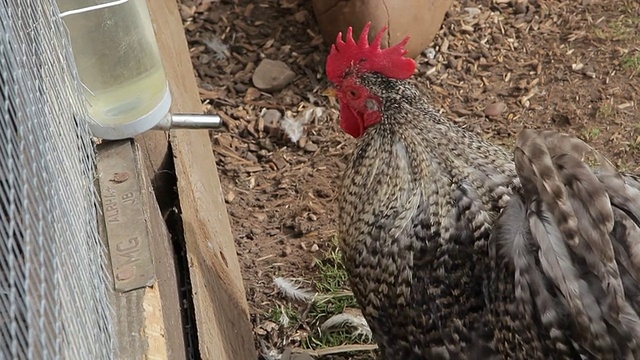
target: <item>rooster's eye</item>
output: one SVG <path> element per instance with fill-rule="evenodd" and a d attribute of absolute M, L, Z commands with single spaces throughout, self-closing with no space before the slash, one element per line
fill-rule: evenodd
<path fill-rule="evenodd" d="M 348 92 L 349 96 L 353 98 L 357 97 L 358 94 L 357 93 L 355 90 L 349 90 Z"/>

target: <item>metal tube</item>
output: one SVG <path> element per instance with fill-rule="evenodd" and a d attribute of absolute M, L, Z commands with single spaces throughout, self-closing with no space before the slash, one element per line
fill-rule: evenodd
<path fill-rule="evenodd" d="M 195 114 L 170 114 L 153 129 L 159 130 L 182 129 L 214 129 L 220 127 L 222 123 L 221 117 L 217 115 Z"/>

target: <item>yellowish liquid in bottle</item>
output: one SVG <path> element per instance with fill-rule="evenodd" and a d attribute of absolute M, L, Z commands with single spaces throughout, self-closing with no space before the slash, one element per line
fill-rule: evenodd
<path fill-rule="evenodd" d="M 162 100 L 167 90 L 167 83 L 159 52 L 154 35 L 151 20 L 146 5 L 146 0 L 58 0 L 58 5 L 70 34 L 72 48 L 80 79 L 83 84 L 89 115 L 97 122 L 105 126 L 115 126 L 130 123 L 151 112 Z M 107 3 L 118 3 L 122 3 L 111 6 L 79 13 L 64 14 L 65 12 Z"/>

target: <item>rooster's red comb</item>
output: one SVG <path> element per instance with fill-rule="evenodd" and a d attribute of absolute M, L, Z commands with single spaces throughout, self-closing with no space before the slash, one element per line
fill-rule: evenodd
<path fill-rule="evenodd" d="M 372 72 L 376 72 L 388 77 L 398 79 L 406 79 L 412 76 L 415 70 L 416 65 L 414 60 L 405 56 L 408 52 L 403 48 L 409 40 L 409 36 L 396 45 L 385 49 L 381 49 L 381 45 L 383 34 L 387 30 L 387 26 L 383 27 L 370 45 L 368 42 L 368 36 L 371 25 L 369 21 L 364 28 L 357 43 L 353 40 L 353 32 L 352 27 L 348 28 L 345 41 L 342 40 L 342 32 L 338 34 L 336 42 L 332 47 L 326 63 L 326 72 L 329 80 L 336 84 L 341 82 L 345 73 L 351 69 L 357 73 Z"/>

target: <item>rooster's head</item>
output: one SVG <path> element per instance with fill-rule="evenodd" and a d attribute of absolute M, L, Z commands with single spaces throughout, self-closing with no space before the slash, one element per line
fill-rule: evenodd
<path fill-rule="evenodd" d="M 363 79 L 370 75 L 380 76 L 391 79 L 408 79 L 413 75 L 416 65 L 414 60 L 405 56 L 407 52 L 404 48 L 410 37 L 393 46 L 385 49 L 381 49 L 382 36 L 388 27 L 383 27 L 370 45 L 368 39 L 371 23 L 366 24 L 357 43 L 353 38 L 353 31 L 351 27 L 347 29 L 345 42 L 342 38 L 342 33 L 338 34 L 336 42 L 332 47 L 326 63 L 326 72 L 329 79 L 335 86 L 341 109 L 340 120 L 340 125 L 343 130 L 355 138 L 359 137 L 370 127 L 381 121 L 383 103 L 380 94 L 365 85 Z"/>

